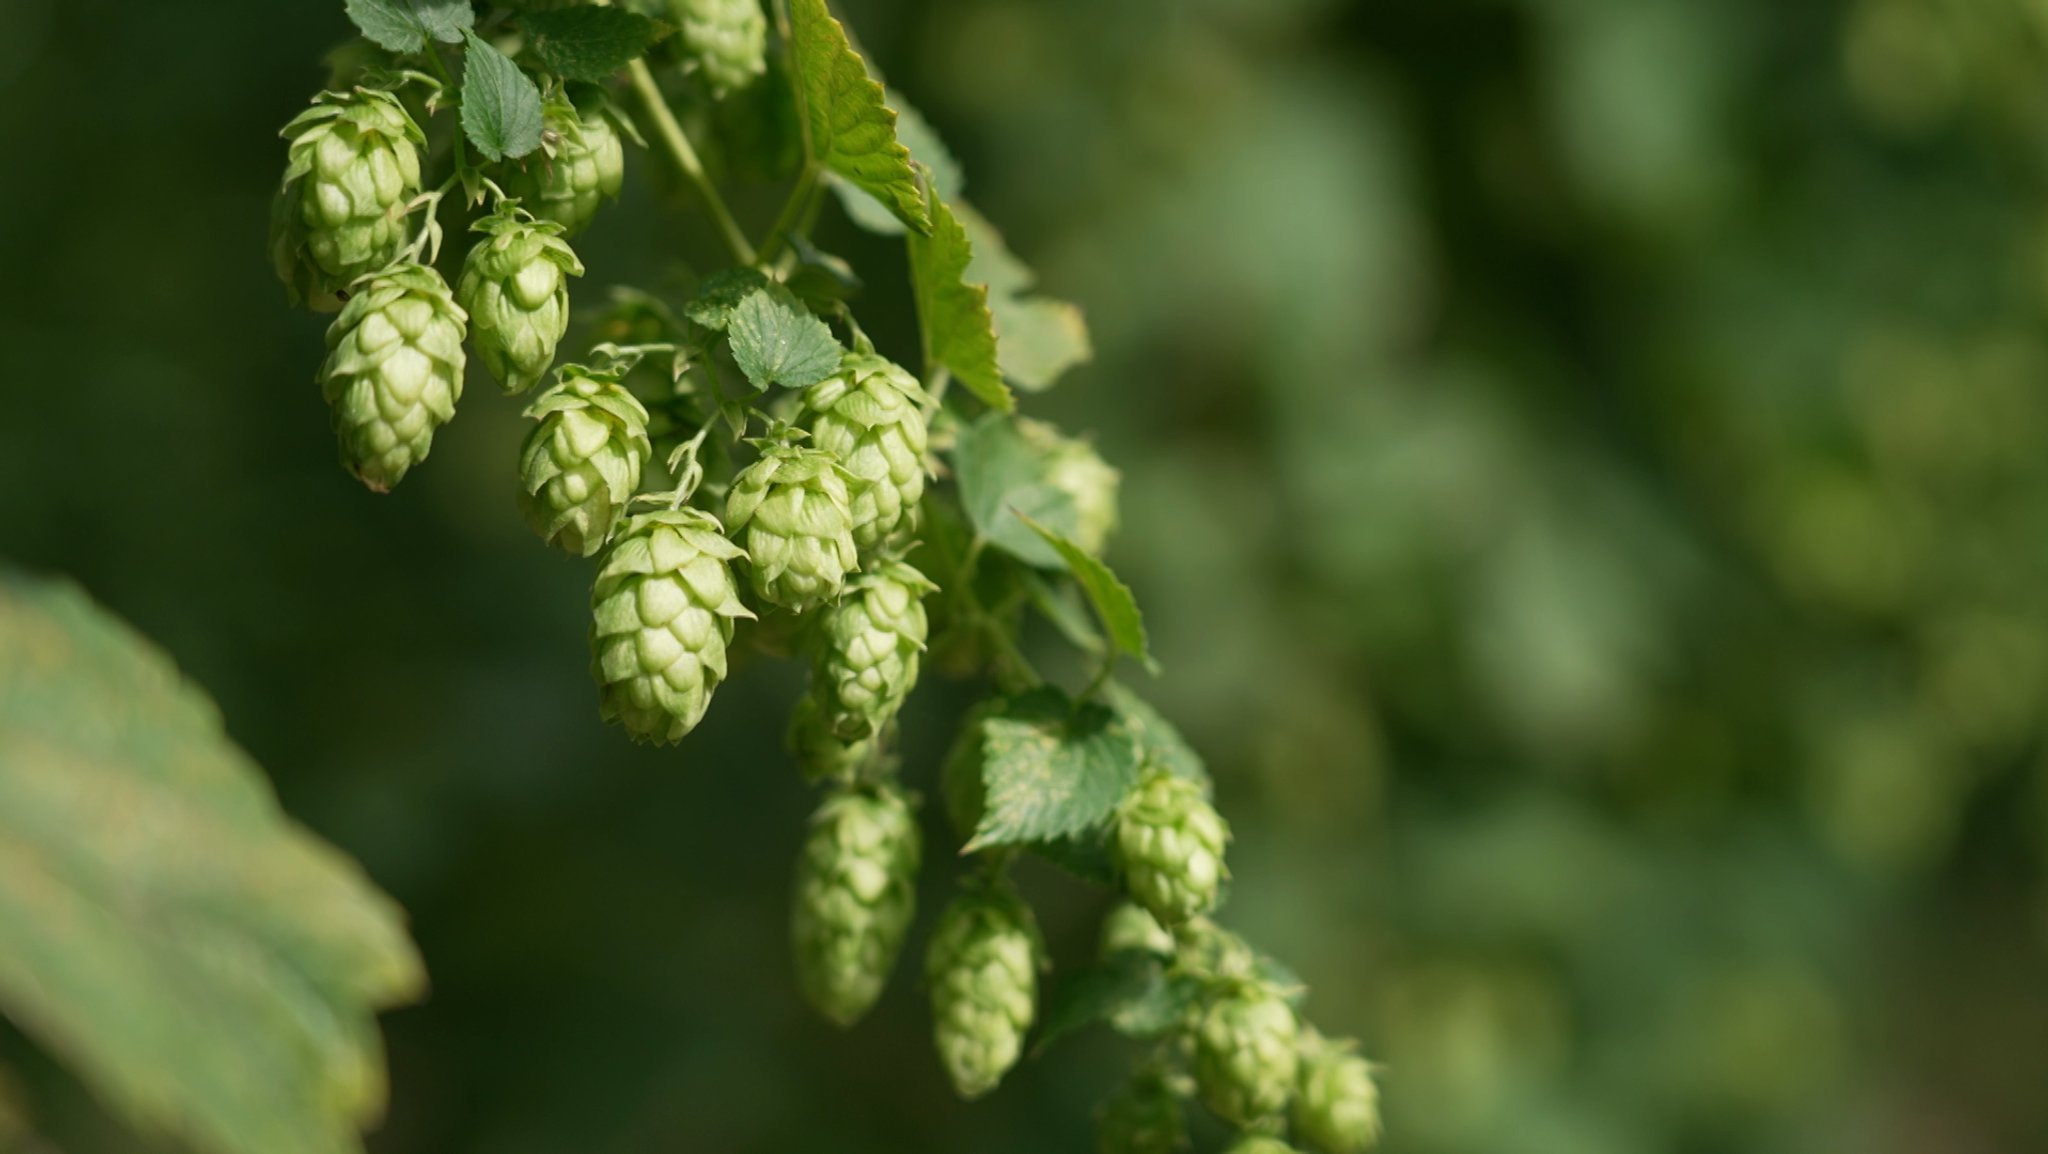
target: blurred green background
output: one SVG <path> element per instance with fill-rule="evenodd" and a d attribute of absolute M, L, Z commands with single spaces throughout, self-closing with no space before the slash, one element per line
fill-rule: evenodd
<path fill-rule="evenodd" d="M 966 161 L 969 195 L 1092 321 L 1099 357 L 1034 410 L 1095 434 L 1125 475 L 1125 527 L 1110 556 L 1143 597 L 1167 675 L 1146 690 L 1207 752 L 1239 837 L 1229 921 L 1305 975 L 1314 1018 L 1383 1061 L 1389 1149 L 1417 1154 L 2017 1153 L 2048 1148 L 2048 749 L 2048 4 L 2040 0 L 846 0 L 865 47 Z M 519 409 L 478 379 L 429 463 L 392 498 L 372 497 L 339 470 L 316 387 L 322 320 L 288 310 L 263 256 L 268 203 L 283 157 L 275 132 L 323 82 L 322 52 L 349 33 L 338 0 L 0 0 L 0 555 L 76 577 L 208 685 L 295 815 L 357 856 L 410 911 L 436 987 L 429 1002 L 386 1019 L 395 1094 L 379 1154 L 1078 1151 L 1127 1053 L 1095 1035 L 1024 1066 L 985 1104 L 954 1103 L 929 1052 L 923 999 L 904 973 L 869 1022 L 841 1035 L 801 1006 L 786 964 L 784 899 L 808 798 L 778 742 L 796 671 L 758 664 L 679 751 L 640 750 L 600 724 L 585 670 L 585 567 L 537 546 L 510 501 Z M 665 284 L 669 255 L 709 255 L 700 225 L 668 222 L 652 182 L 639 181 L 585 240 L 587 304 L 609 283 Z M 1 1022 L 14 1094 L 67 1154 L 147 1149 Z M 820 239 L 874 274 L 860 316 L 900 356 L 913 324 L 894 249 L 831 218 Z M 906 718 L 909 773 L 925 782 L 974 688 L 929 680 Z M 1061 959 L 1086 956 L 1102 897 L 1043 872 L 1027 878 Z M 927 911 L 950 882 L 942 862 L 927 868 Z M 780 202 L 741 196 L 758 230 Z"/>

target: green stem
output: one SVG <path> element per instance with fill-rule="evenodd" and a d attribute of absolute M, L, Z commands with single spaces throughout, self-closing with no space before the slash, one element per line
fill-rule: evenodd
<path fill-rule="evenodd" d="M 815 162 L 807 162 L 769 234 L 761 246 L 756 261 L 764 267 L 775 259 L 797 229 L 805 213 L 810 195 L 818 180 L 818 167 Z"/>
<path fill-rule="evenodd" d="M 628 66 L 631 82 L 660 138 L 683 175 L 697 190 L 735 263 L 752 266 L 757 260 L 754 250 L 705 171 L 697 154 L 659 89 L 644 60 L 636 59 Z"/>

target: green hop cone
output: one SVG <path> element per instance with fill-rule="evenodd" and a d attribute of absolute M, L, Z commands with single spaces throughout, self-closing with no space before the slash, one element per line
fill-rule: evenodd
<path fill-rule="evenodd" d="M 1180 1099 L 1164 1076 L 1152 1071 L 1144 1071 L 1134 1076 L 1117 1094 L 1102 1105 L 1096 1116 L 1098 1154 L 1172 1154 L 1187 1148 L 1188 1141 Z"/>
<path fill-rule="evenodd" d="M 344 465 L 373 491 L 387 492 L 428 455 L 435 430 L 452 418 L 463 384 L 466 314 L 454 300 L 440 274 L 428 266 L 405 263 L 363 283 L 327 332 L 328 355 L 319 375 L 323 393 L 332 410 Z"/>
<path fill-rule="evenodd" d="M 919 572 L 904 562 L 887 562 L 848 581 L 840 597 L 823 611 L 814 672 L 814 688 L 833 733 L 843 740 L 859 740 L 877 732 L 893 718 L 918 680 L 920 655 L 927 636 L 927 619 L 921 598 L 937 588 Z"/>
<path fill-rule="evenodd" d="M 457 285 L 457 298 L 470 315 L 472 344 L 489 373 L 511 394 L 523 393 L 539 382 L 549 368 L 569 323 L 568 277 L 584 275 L 583 265 L 560 235 L 561 227 L 551 221 L 535 221 L 507 211 L 485 217 L 472 227 L 485 236 L 469 251 Z"/>
<path fill-rule="evenodd" d="M 678 40 L 685 59 L 700 72 L 715 96 L 745 87 L 766 71 L 767 21 L 759 0 L 670 0 L 673 19 L 678 28 Z"/>
<path fill-rule="evenodd" d="M 878 999 L 896 962 L 914 913 L 916 877 L 921 857 L 921 835 L 909 803 L 896 790 L 855 790 L 840 791 L 826 800 L 814 816 L 797 864 L 792 926 L 798 982 L 808 1000 L 831 1021 L 847 1027 L 863 1016 Z"/>
<path fill-rule="evenodd" d="M 563 367 L 560 382 L 542 393 L 524 414 L 537 422 L 521 449 L 520 507 L 527 521 L 544 540 L 572 555 L 589 556 L 604 546 L 640 483 L 643 469 L 652 452 L 647 433 L 648 412 L 614 375 L 572 365 Z"/>
<path fill-rule="evenodd" d="M 811 445 L 837 456 L 848 472 L 855 542 L 862 550 L 870 550 L 912 522 L 925 489 L 928 434 L 924 414 L 927 397 L 914 377 L 884 358 L 849 353 L 837 375 L 809 388 L 802 399 L 808 413 Z"/>
<path fill-rule="evenodd" d="M 601 688 L 601 711 L 606 721 L 619 721 L 636 741 L 676 743 L 701 720 L 717 687 L 727 674 L 727 652 L 736 618 L 752 616 L 741 603 L 729 563 L 744 554 L 724 536 L 715 517 L 685 508 L 638 515 L 621 527 L 593 587 L 593 672 Z"/>
<path fill-rule="evenodd" d="M 944 912 L 933 932 L 926 958 L 926 975 L 931 994 L 936 1050 L 954 1088 L 963 1099 L 976 1099 L 993 1089 L 1021 1055 L 1024 1038 L 1036 1015 L 1037 976 L 1043 951 L 1030 909 L 1011 891 L 1005 888 L 960 895 Z"/>
<path fill-rule="evenodd" d="M 1099 556 L 1118 523 L 1118 495 L 1121 474 L 1105 462 L 1089 442 L 1065 436 L 1052 425 L 1032 420 L 1019 420 L 1019 433 L 1043 455 L 1045 484 L 1070 498 L 1075 515 L 1070 539 L 1088 553 Z"/>
<path fill-rule="evenodd" d="M 544 112 L 544 148 L 521 159 L 506 161 L 500 172 L 500 187 L 535 216 L 561 225 L 564 236 L 573 237 L 591 224 L 604 199 L 618 197 L 624 182 L 624 145 L 606 110 L 595 107 L 583 112 L 563 98 L 551 99 Z"/>
<path fill-rule="evenodd" d="M 349 284 L 396 261 L 408 245 L 405 210 L 422 185 L 419 147 L 425 144 L 424 134 L 396 96 L 388 92 L 361 88 L 348 92 L 324 92 L 281 132 L 289 143 L 286 174 L 272 210 L 270 255 L 293 301 L 326 313 L 340 309 Z"/>
<path fill-rule="evenodd" d="M 790 445 L 772 447 L 735 478 L 725 506 L 730 532 L 744 535 L 755 592 L 764 600 L 801 613 L 838 595 L 849 572 L 857 568 L 857 551 L 851 533 L 848 490 L 836 458 L 829 454 Z"/>
<path fill-rule="evenodd" d="M 1120 805 L 1112 850 L 1129 894 L 1167 927 L 1179 925 L 1214 908 L 1222 881 L 1228 876 L 1223 853 L 1230 837 L 1228 827 L 1194 782 L 1155 769 Z"/>
<path fill-rule="evenodd" d="M 1203 1100 L 1216 1115 L 1235 1126 L 1246 1127 L 1277 1116 L 1286 1109 L 1295 1087 L 1298 1073 L 1296 1017 L 1286 1001 L 1264 983 L 1243 981 L 1233 983 L 1211 999 L 1195 1029 L 1195 1075 Z"/>
<path fill-rule="evenodd" d="M 1296 1154 L 1295 1150 L 1284 1141 L 1267 1135 L 1253 1134 L 1243 1136 L 1227 1150 L 1224 1154 Z"/>
<path fill-rule="evenodd" d="M 824 710 L 813 696 L 808 694 L 798 700 L 792 712 L 787 742 L 806 780 L 814 783 L 829 780 L 853 781 L 873 760 L 881 734 L 849 741 L 839 738 L 832 731 Z"/>
<path fill-rule="evenodd" d="M 1307 1031 L 1301 1049 L 1299 1083 L 1291 1114 L 1297 1137 L 1328 1154 L 1356 1154 L 1375 1145 L 1381 1133 L 1378 1090 L 1370 1063 L 1355 1053 L 1355 1043 L 1327 1041 L 1312 1031 Z"/>
<path fill-rule="evenodd" d="M 1166 929 L 1143 907 L 1131 902 L 1121 902 L 1108 914 L 1103 923 L 1101 939 L 1101 952 L 1104 957 L 1126 952 L 1140 952 L 1169 957 L 1175 953 L 1177 943 L 1172 933 Z"/>

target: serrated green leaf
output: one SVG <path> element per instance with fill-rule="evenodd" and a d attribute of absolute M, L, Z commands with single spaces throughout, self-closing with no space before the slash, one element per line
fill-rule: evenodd
<path fill-rule="evenodd" d="M 764 391 L 775 385 L 803 389 L 824 379 L 837 370 L 845 353 L 826 323 L 808 311 L 788 291 L 777 285 L 751 291 L 732 309 L 725 329 L 735 362 L 756 389 Z"/>
<path fill-rule="evenodd" d="M 734 310 L 740 302 L 771 283 L 765 275 L 751 266 L 742 266 L 724 270 L 705 279 L 698 287 L 696 296 L 684 307 L 685 315 L 694 323 L 715 331 L 725 331 Z"/>
<path fill-rule="evenodd" d="M 1043 452 L 1020 435 L 1012 418 L 1000 413 L 990 413 L 962 431 L 955 441 L 953 457 L 962 505 L 977 533 L 1002 550 L 1040 568 L 1065 569 L 1063 557 L 1021 519 L 1022 515 L 1063 533 L 1073 530 L 1078 514 L 1069 495 L 1046 482 L 1048 468 Z"/>
<path fill-rule="evenodd" d="M 998 360 L 1003 376 L 1024 390 L 1036 392 L 1052 387 L 1068 370 L 1093 358 L 1092 343 L 1084 317 L 1077 305 L 1047 297 L 1026 295 L 1036 284 L 1036 274 L 1009 251 L 999 231 L 965 204 L 953 206 L 975 254 L 964 279 L 985 283 L 997 339 Z"/>
<path fill-rule="evenodd" d="M 420 53 L 430 39 L 453 44 L 462 42 L 465 32 L 474 25 L 474 13 L 470 0 L 346 0 L 345 13 L 367 39 L 392 52 Z"/>
<path fill-rule="evenodd" d="M 1146 764 L 1165 768 L 1170 774 L 1207 786 L 1210 780 L 1205 763 L 1178 729 L 1127 686 L 1112 679 L 1104 686 L 1104 698 L 1134 735 Z"/>
<path fill-rule="evenodd" d="M 212 703 L 146 642 L 71 587 L 0 572 L 0 1011 L 70 1065 L 105 1098 L 145 1127 L 172 1130 L 199 1150 L 221 1154 L 347 1154 L 361 1150 L 358 1129 L 382 1111 L 385 1073 L 372 1012 L 418 996 L 424 976 L 397 909 L 345 858 L 282 815 L 260 772 L 226 736 Z"/>
<path fill-rule="evenodd" d="M 1063 1037 L 1096 1023 L 1108 1021 L 1155 996 L 1155 991 L 1166 982 L 1164 965 L 1158 957 L 1145 951 L 1125 949 L 1086 968 L 1073 972 L 1054 984 L 1031 1055 L 1040 1056 Z"/>
<path fill-rule="evenodd" d="M 1119 802 L 1136 782 L 1139 765 L 1136 743 L 1110 710 L 1094 704 L 1075 704 L 1056 689 L 1044 688 L 1010 701 L 983 722 L 983 814 L 963 853 L 1001 845 L 1022 845 L 1071 837 L 1098 828 L 1110 820 Z"/>
<path fill-rule="evenodd" d="M 1095 609 L 1111 643 L 1118 652 L 1135 657 L 1151 671 L 1157 672 L 1156 663 L 1151 656 L 1142 616 L 1134 594 L 1108 566 L 1056 531 L 1024 515 L 1023 520 L 1059 554 Z"/>
<path fill-rule="evenodd" d="M 465 32 L 467 47 L 463 72 L 461 118 L 465 134 L 478 151 L 493 162 L 523 156 L 540 147 L 544 127 L 542 97 L 536 85 L 513 61 L 473 32 Z"/>
<path fill-rule="evenodd" d="M 912 235 L 908 242 L 911 273 L 927 370 L 942 365 L 983 403 L 1001 412 L 1015 411 L 1015 400 L 1003 380 L 987 287 L 963 280 L 972 258 L 972 247 L 964 230 L 944 202 L 933 195 L 928 204 L 932 225 L 929 236 Z"/>
<path fill-rule="evenodd" d="M 964 184 L 963 170 L 928 121 L 897 90 L 885 88 L 885 102 L 897 113 L 896 136 L 909 152 L 913 164 L 928 172 L 933 192 L 942 200 L 952 202 L 961 194 Z M 891 210 L 850 181 L 835 177 L 831 183 L 850 219 L 861 228 L 882 235 L 901 235 L 907 230 Z"/>
<path fill-rule="evenodd" d="M 566 79 L 600 83 L 612 77 L 662 39 L 664 27 L 643 15 L 612 7 L 577 6 L 558 10 L 530 13 L 521 20 L 528 34 L 530 50 L 547 70 Z"/>
<path fill-rule="evenodd" d="M 875 197 L 915 232 L 926 233 L 931 227 L 907 150 L 896 138 L 897 115 L 885 102 L 883 90 L 870 76 L 839 22 L 830 15 L 825 0 L 790 0 L 790 51 L 805 109 L 806 134 L 812 159 Z"/>

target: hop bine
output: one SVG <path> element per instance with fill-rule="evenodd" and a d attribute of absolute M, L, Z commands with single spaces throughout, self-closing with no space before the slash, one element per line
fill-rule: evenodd
<path fill-rule="evenodd" d="M 544 150 L 506 164 L 499 179 L 507 195 L 518 199 L 533 215 L 560 225 L 566 238 L 575 236 L 590 224 L 605 199 L 618 197 L 624 181 L 624 147 L 618 131 L 603 108 L 580 109 L 562 97 L 550 101 L 544 111 Z"/>
<path fill-rule="evenodd" d="M 829 453 L 781 444 L 765 451 L 761 458 L 735 478 L 725 506 L 731 533 L 744 534 L 754 589 L 763 600 L 801 613 L 839 595 L 847 574 L 857 568 L 857 552 L 851 533 L 848 490 L 837 459 Z"/>
<path fill-rule="evenodd" d="M 814 691 L 832 733 L 843 740 L 856 741 L 878 732 L 894 717 L 919 678 L 919 657 L 927 637 L 927 619 L 920 599 L 937 588 L 913 567 L 901 562 L 887 562 L 849 581 L 838 599 L 824 610 L 814 671 Z"/>
<path fill-rule="evenodd" d="M 404 263 L 364 282 L 328 331 L 329 352 L 320 374 L 323 394 L 331 407 L 344 465 L 370 488 L 383 493 L 396 486 L 413 466 L 427 457 L 435 431 L 452 418 L 462 390 L 466 317 L 439 274 L 428 266 Z"/>
<path fill-rule="evenodd" d="M 916 876 L 921 856 L 921 837 L 911 808 L 900 793 L 887 788 L 870 791 L 851 788 L 832 795 L 816 812 L 798 861 L 792 924 L 796 966 L 800 987 L 813 1005 L 836 1024 L 852 1025 L 874 1005 L 893 969 L 914 913 Z"/>
<path fill-rule="evenodd" d="M 525 392 L 539 382 L 549 368 L 569 322 L 568 278 L 584 274 L 582 263 L 560 235 L 561 227 L 551 221 L 536 221 L 520 213 L 501 211 L 478 221 L 473 228 L 485 236 L 469 250 L 457 287 L 457 298 L 470 315 L 472 345 L 488 370 L 510 395 Z"/>
<path fill-rule="evenodd" d="M 1300 1081 L 1291 1112 L 1296 1136 L 1328 1154 L 1356 1154 L 1375 1145 L 1381 1133 L 1378 1092 L 1371 1064 L 1354 1052 L 1354 1043 L 1329 1041 L 1312 1030 L 1306 1031 L 1301 1047 Z"/>
<path fill-rule="evenodd" d="M 1029 908 L 1008 888 L 993 888 L 956 897 L 934 928 L 926 959 L 926 974 L 931 993 L 936 1049 L 951 1083 L 963 1099 L 979 1098 L 992 1090 L 1020 1056 L 1025 1035 L 1036 1015 L 1037 975 L 1043 954 L 1036 925 Z"/>
<path fill-rule="evenodd" d="M 802 403 L 810 414 L 810 444 L 839 458 L 848 473 L 854 537 L 858 548 L 868 551 L 910 525 L 925 489 L 928 435 L 924 413 L 927 397 L 913 376 L 886 360 L 873 355 L 849 354 L 838 374 L 806 390 Z"/>
<path fill-rule="evenodd" d="M 766 70 L 766 19 L 758 0 L 670 0 L 670 6 L 685 58 L 697 68 L 716 97 L 745 87 Z"/>
<path fill-rule="evenodd" d="M 407 245 L 406 206 L 422 187 L 419 147 L 425 144 L 424 134 L 396 96 L 386 91 L 358 88 L 350 92 L 324 92 L 281 132 L 290 143 L 285 177 L 273 207 L 271 234 L 272 261 L 292 300 L 323 312 L 340 310 L 349 284 L 396 261 Z"/>
<path fill-rule="evenodd" d="M 608 552 L 593 588 L 593 672 L 601 687 L 601 711 L 606 720 L 620 722 L 637 741 L 676 743 L 701 720 L 718 685 L 727 675 L 727 653 L 735 619 L 752 616 L 742 604 L 728 563 L 744 556 L 708 514 L 688 508 L 636 515 L 626 523 Z"/>
<path fill-rule="evenodd" d="M 1223 856 L 1229 837 L 1228 827 L 1195 783 L 1155 769 L 1122 804 L 1118 815 L 1113 853 L 1129 894 L 1166 926 L 1178 925 L 1215 908 L 1222 880 L 1228 875 Z"/>
<path fill-rule="evenodd" d="M 1203 1100 L 1216 1115 L 1238 1127 L 1249 1127 L 1280 1115 L 1287 1107 L 1298 1077 L 1297 1022 L 1291 1007 L 1267 984 L 1254 980 L 1231 980 L 1212 996 L 1195 1029 L 1195 1075 Z"/>
<path fill-rule="evenodd" d="M 520 504 L 527 521 L 543 539 L 571 554 L 589 556 L 604 545 L 639 485 L 651 448 L 647 433 L 648 412 L 614 375 L 572 365 L 563 367 L 558 384 L 545 391 L 524 413 L 537 422 L 522 448 Z"/>

